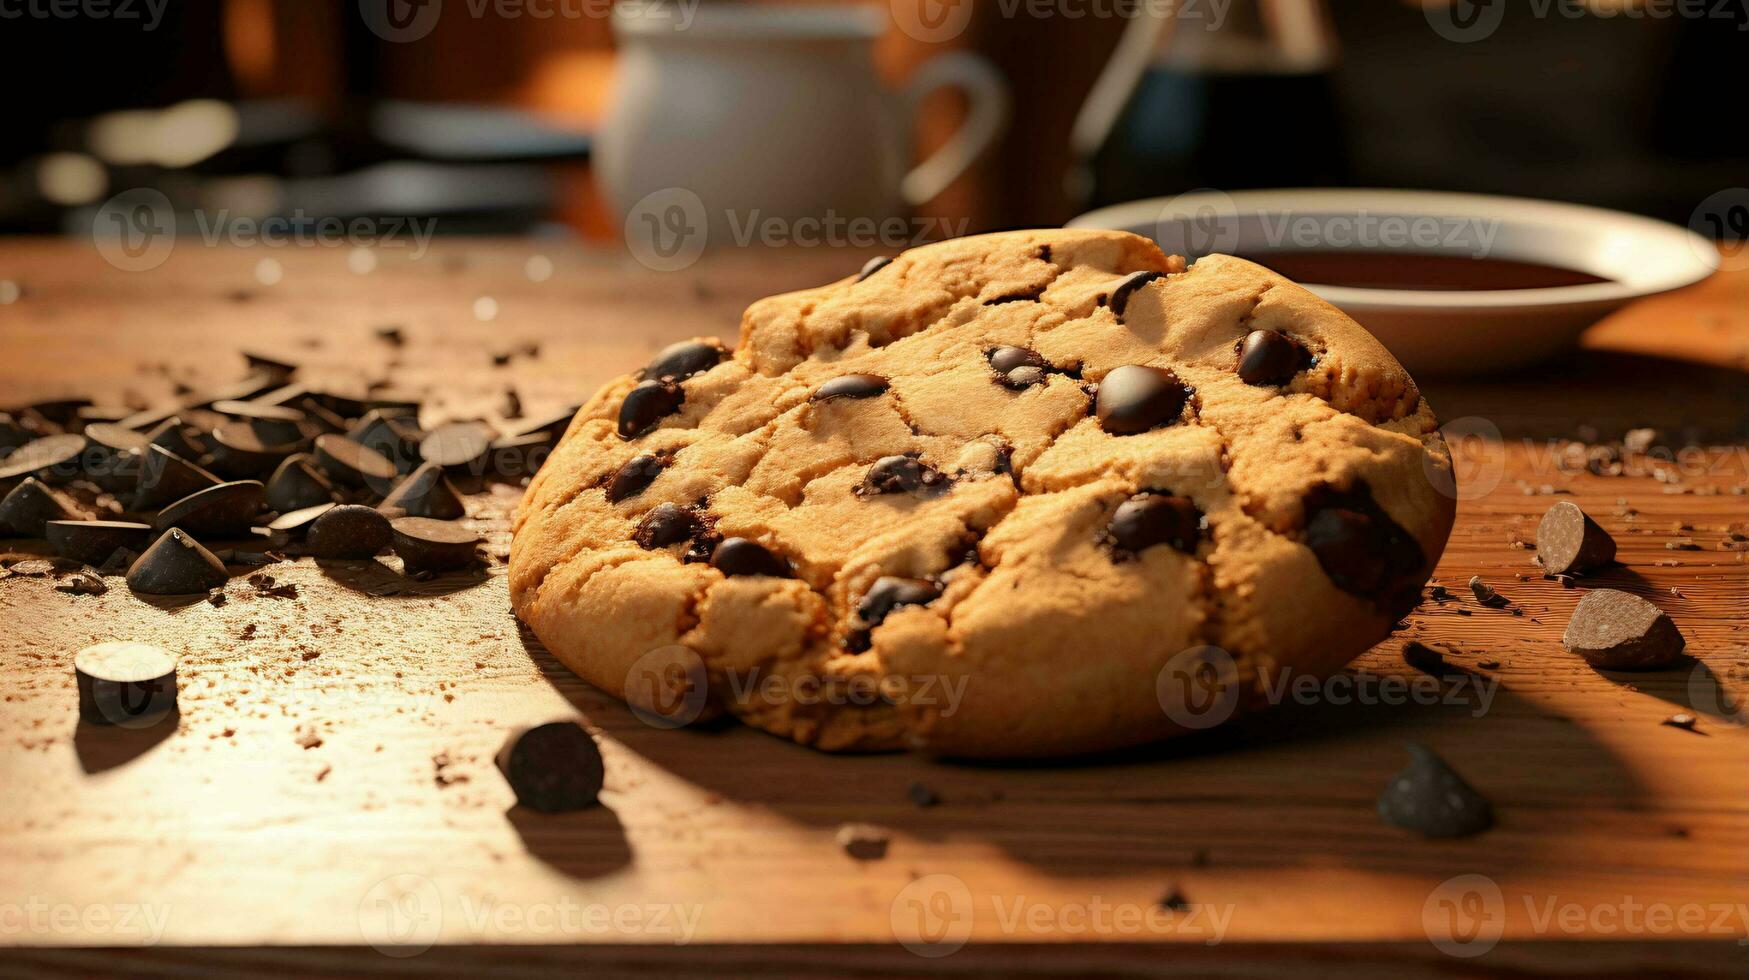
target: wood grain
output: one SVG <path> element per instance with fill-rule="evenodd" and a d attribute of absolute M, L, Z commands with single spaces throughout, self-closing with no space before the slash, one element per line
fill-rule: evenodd
<path fill-rule="evenodd" d="M 1727 523 L 1749 519 L 1749 275 L 1736 274 L 1633 308 L 1591 332 L 1584 353 L 1518 378 L 1478 383 L 1422 379 L 1440 416 L 1491 435 L 1462 443 L 1460 522 L 1437 574 L 1454 598 L 1427 604 L 1322 695 L 1208 734 L 1077 764 L 970 767 L 905 756 L 829 757 L 738 727 L 659 732 L 569 675 L 511 618 L 501 572 L 377 596 L 396 577 L 381 567 L 275 565 L 298 599 L 262 598 L 239 577 L 222 607 L 141 602 L 118 583 L 102 597 L 60 594 L 47 577 L 0 578 L 0 938 L 21 973 L 275 969 L 342 974 L 470 967 L 520 973 L 568 962 L 610 972 L 654 964 L 681 972 L 1134 972 L 1170 963 L 1191 972 L 1291 973 L 1310 955 L 1361 976 L 1405 969 L 1650 969 L 1740 973 L 1749 904 L 1749 690 L 1749 552 L 1721 548 Z M 577 400 L 670 340 L 704 333 L 734 337 L 740 308 L 757 296 L 839 278 L 866 256 L 846 251 L 713 253 L 684 273 L 652 274 L 619 253 L 505 242 L 445 242 L 420 259 L 383 249 L 374 272 L 354 274 L 342 249 L 211 249 L 187 242 L 153 272 L 120 273 L 79 243 L 0 243 L 0 276 L 21 283 L 23 298 L 0 309 L 0 404 L 64 393 L 168 394 L 170 379 L 221 380 L 241 370 L 240 347 L 295 351 L 317 376 L 396 367 L 409 385 L 439 384 L 433 414 L 492 409 L 512 384 L 531 412 Z M 1581 591 L 1542 578 L 1532 564 L 1535 521 L 1555 498 L 1577 501 L 1620 541 L 1623 566 L 1584 583 L 1628 588 L 1664 606 L 1688 638 L 1690 658 L 1676 670 L 1600 675 L 1561 650 L 1558 638 Z M 507 727 L 577 712 L 600 731 L 609 768 L 605 809 L 551 818 L 516 810 L 490 759 Z M 70 654 L 90 642 L 125 636 L 182 651 L 180 718 L 150 732 L 109 733 L 78 724 Z M 1470 841 L 1421 842 L 1380 824 L 1373 809 L 1409 738 L 1428 742 L 1497 803 L 1498 827 Z M 1567 439 L 1643 425 L 1699 447 L 1669 459 L 1630 457 L 1624 476 L 1598 476 L 1560 464 Z M 1486 875 L 1501 897 L 1458 925 L 1500 923 L 1503 942 L 1479 960 L 1449 958 L 1429 940 L 1460 875 Z M 1404 637 L 1443 645 L 1472 678 L 1433 687 L 1400 659 Z M 893 835 L 885 860 L 856 862 L 833 842 L 844 822 L 876 823 Z M 499 552 L 514 487 L 470 501 Z M 893 942 L 966 937 L 972 945 L 943 959 L 919 958 Z M 1482 608 L 1463 585 L 1478 573 L 1514 602 L 1508 611 Z M 524 274 L 536 251 L 556 264 L 546 282 Z M 541 350 L 495 367 L 492 356 L 527 341 Z M 1650 905 L 1688 921 L 1621 921 Z M 906 795 L 920 781 L 943 801 L 920 809 Z M 1695 732 L 1659 724 L 1676 711 L 1698 716 Z M 1191 907 L 1168 916 L 1156 904 L 1175 889 Z M 404 328 L 404 348 L 376 338 L 389 323 Z M 255 273 L 265 258 L 283 274 L 269 287 Z M 79 951 L 90 946 L 157 947 L 148 953 Z M 1692 537 L 1701 551 L 1667 550 L 1675 536 Z"/>

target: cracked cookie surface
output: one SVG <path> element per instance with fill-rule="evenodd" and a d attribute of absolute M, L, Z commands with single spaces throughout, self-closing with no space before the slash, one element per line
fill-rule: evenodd
<path fill-rule="evenodd" d="M 969 757 L 1067 754 L 1139 744 L 1193 728 L 1171 707 L 1161 673 L 1192 649 L 1219 647 L 1242 708 L 1283 670 L 1322 677 L 1381 639 L 1415 602 L 1452 526 L 1451 465 L 1432 414 L 1412 380 L 1375 339 L 1333 307 L 1279 276 L 1243 260 L 1212 255 L 1189 269 L 1146 239 L 1120 232 L 1056 230 L 993 234 L 924 246 L 826 287 L 764 299 L 747 310 L 734 352 L 713 339 L 678 345 L 591 397 L 530 487 L 517 517 L 510 580 L 515 610 L 561 661 L 592 684 L 625 698 L 689 705 L 689 715 L 727 712 L 768 731 L 828 750 L 916 748 Z"/>

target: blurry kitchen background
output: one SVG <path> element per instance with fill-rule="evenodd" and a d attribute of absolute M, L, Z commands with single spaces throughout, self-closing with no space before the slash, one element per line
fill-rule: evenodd
<path fill-rule="evenodd" d="M 1749 135 L 1740 93 L 1749 63 L 1749 15 L 1742 0 L 1683 5 L 1709 16 L 1671 16 L 1673 0 L 1549 0 L 1552 5 L 1460 0 L 1452 24 L 1509 7 L 1486 39 L 1458 44 L 1438 32 L 1417 0 L 1184 0 L 1186 13 L 1229 7 L 1223 29 L 1147 50 L 1140 80 L 1120 87 L 1106 127 L 1075 122 L 1130 21 L 1108 15 L 1122 0 L 1062 0 L 1041 18 L 1025 0 L 956 0 L 972 4 L 968 27 L 946 43 L 921 42 L 894 26 L 887 3 L 875 6 L 890 26 L 875 47 L 878 70 L 895 84 L 945 46 L 981 53 L 1006 77 L 1015 110 L 997 145 L 921 212 L 955 218 L 969 231 L 1060 223 L 1092 204 L 1205 187 L 1336 185 L 1448 189 L 1542 197 L 1616 207 L 1688 223 L 1698 203 L 1717 190 L 1749 184 Z M 68 8 L 109 11 L 105 17 L 33 15 L 52 0 L 9 0 L 0 6 L 0 68 L 8 103 L 0 149 L 0 232 L 86 233 L 96 206 L 121 189 L 148 187 L 237 214 L 438 218 L 438 233 L 565 233 L 610 242 L 621 228 L 591 174 L 590 151 L 613 85 L 616 54 L 603 0 L 530 0 L 515 17 L 494 14 L 496 0 L 452 0 L 426 37 L 392 44 L 367 27 L 359 0 L 119 0 Z M 919 157 L 953 134 L 965 109 L 956 92 L 932 95 L 917 126 Z M 925 14 L 942 0 L 892 0 Z"/>

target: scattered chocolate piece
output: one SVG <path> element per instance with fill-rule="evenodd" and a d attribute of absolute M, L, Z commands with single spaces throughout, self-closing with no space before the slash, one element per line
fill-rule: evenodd
<path fill-rule="evenodd" d="M 555 444 L 554 438 L 540 431 L 524 435 L 503 437 L 492 444 L 491 463 L 493 475 L 503 479 L 512 480 L 529 477 L 539 470 Z"/>
<path fill-rule="evenodd" d="M 731 537 L 722 541 L 714 550 L 709 563 L 729 577 L 750 576 L 791 577 L 789 563 L 755 541 L 739 537 Z"/>
<path fill-rule="evenodd" d="M 29 476 L 0 498 L 0 537 L 42 538 L 46 524 L 52 521 L 76 520 L 80 517 L 70 501 L 35 478 Z"/>
<path fill-rule="evenodd" d="M 177 690 L 177 657 L 160 647 L 132 641 L 111 641 L 80 649 L 73 657 L 81 719 L 90 724 L 143 728 L 162 720 L 176 708 Z"/>
<path fill-rule="evenodd" d="M 108 587 L 94 570 L 88 569 L 80 569 L 59 580 L 54 587 L 56 591 L 77 595 L 102 595 L 108 591 Z"/>
<path fill-rule="evenodd" d="M 317 467 L 313 456 L 299 453 L 287 458 L 276 468 L 264 487 L 269 508 L 283 513 L 311 507 L 334 500 L 334 488 L 332 483 Z"/>
<path fill-rule="evenodd" d="M 861 268 L 854 281 L 859 283 L 866 280 L 892 263 L 893 256 L 880 255 L 869 259 Z"/>
<path fill-rule="evenodd" d="M 865 824 L 844 824 L 837 830 L 836 841 L 846 854 L 857 861 L 869 861 L 882 859 L 887 855 L 890 839 L 886 831 L 874 826 Z"/>
<path fill-rule="evenodd" d="M 609 503 L 618 503 L 641 494 L 666 468 L 672 460 L 672 454 L 667 452 L 646 452 L 633 457 L 620 467 L 606 487 L 606 498 Z"/>
<path fill-rule="evenodd" d="M 76 434 L 55 434 L 42 437 L 15 449 L 0 459 L 0 483 L 27 477 L 34 477 L 50 483 L 66 482 L 79 472 L 78 462 L 86 447 L 86 437 Z"/>
<path fill-rule="evenodd" d="M 912 782 L 907 791 L 907 796 L 914 805 L 920 808 L 926 808 L 938 805 L 941 801 L 939 795 L 930 787 L 920 782 Z"/>
<path fill-rule="evenodd" d="M 394 465 L 398 472 L 408 473 L 421 462 L 421 445 L 425 436 L 414 418 L 381 409 L 371 409 L 347 433 L 348 438 L 380 454 Z"/>
<path fill-rule="evenodd" d="M 1191 908 L 1191 904 L 1178 886 L 1174 885 L 1158 900 L 1159 907 L 1166 910 L 1176 912 L 1186 911 Z"/>
<path fill-rule="evenodd" d="M 1310 352 L 1296 340 L 1278 331 L 1261 329 L 1250 332 L 1235 348 L 1238 355 L 1236 374 L 1248 385 L 1284 385 L 1313 362 Z"/>
<path fill-rule="evenodd" d="M 93 566 L 100 566 L 119 549 L 138 551 L 145 549 L 153 539 L 153 530 L 149 524 L 114 521 L 51 520 L 45 525 L 44 534 L 52 551 L 58 556 Z"/>
<path fill-rule="evenodd" d="M 1395 620 L 1419 603 L 1421 586 L 1427 575 L 1425 556 L 1416 540 L 1377 505 L 1366 484 L 1358 482 L 1345 492 L 1326 486 L 1312 490 L 1305 502 L 1307 520 L 1304 541 L 1334 585 L 1346 592 L 1373 600 Z"/>
<path fill-rule="evenodd" d="M 853 491 L 857 496 L 873 496 L 904 493 L 911 494 L 935 493 L 948 489 L 950 481 L 939 471 L 915 458 L 901 454 L 882 458 L 873 463 L 863 480 Z"/>
<path fill-rule="evenodd" d="M 423 517 L 445 520 L 459 519 L 466 516 L 466 509 L 459 492 L 449 480 L 439 464 L 428 462 L 420 466 L 388 495 L 378 509 L 388 515 Z"/>
<path fill-rule="evenodd" d="M 511 731 L 495 759 L 495 763 L 521 805 L 543 813 L 571 812 L 596 806 L 604 783 L 604 764 L 594 739 L 581 725 L 573 721 L 558 721 Z"/>
<path fill-rule="evenodd" d="M 684 403 L 685 393 L 679 384 L 652 379 L 641 382 L 628 393 L 621 407 L 618 419 L 618 433 L 622 439 L 630 440 L 640 437 L 658 426 L 662 418 L 677 412 Z"/>
<path fill-rule="evenodd" d="M 151 595 L 192 595 L 222 587 L 228 579 L 227 570 L 217 557 L 182 529 L 173 528 L 163 534 L 133 563 L 127 574 L 127 584 L 136 593 Z"/>
<path fill-rule="evenodd" d="M 402 347 L 405 342 L 405 335 L 403 329 L 397 325 L 385 325 L 375 328 L 374 333 L 378 339 L 394 347 Z"/>
<path fill-rule="evenodd" d="M 112 422 L 102 422 L 86 425 L 84 431 L 87 442 L 86 449 L 81 455 L 81 470 L 83 475 L 101 488 L 113 492 L 125 490 L 135 485 L 140 474 L 143 453 L 151 443 L 147 436 Z"/>
<path fill-rule="evenodd" d="M 316 438 L 314 459 L 333 480 L 347 486 L 366 488 L 382 497 L 391 491 L 399 473 L 394 463 L 380 453 L 342 436 L 326 434 Z"/>
<path fill-rule="evenodd" d="M 1571 652 L 1579 655 L 1595 668 L 1611 670 L 1647 670 L 1666 667 L 1683 651 L 1685 640 L 1669 617 L 1655 605 L 1631 593 L 1607 589 L 1596 589 L 1586 593 L 1576 607 L 1563 637 L 1563 645 Z"/>
<path fill-rule="evenodd" d="M 1510 604 L 1510 600 L 1482 580 L 1478 574 L 1469 579 L 1468 585 L 1477 601 L 1484 606 L 1491 608 L 1504 608 Z"/>
<path fill-rule="evenodd" d="M 264 440 L 248 422 L 232 421 L 221 424 L 212 430 L 209 439 L 212 451 L 211 466 L 214 471 L 231 479 L 264 478 L 285 458 L 298 451 L 303 445 L 301 441 L 277 443 Z"/>
<path fill-rule="evenodd" d="M 267 526 L 270 531 L 296 536 L 305 532 L 312 523 L 337 505 L 333 501 L 329 501 L 282 513 Z"/>
<path fill-rule="evenodd" d="M 1493 826 L 1492 804 L 1454 771 L 1427 746 L 1411 741 L 1406 746 L 1411 756 L 1410 764 L 1396 774 L 1378 801 L 1378 812 L 1385 822 L 1433 838 L 1451 838 L 1472 836 Z"/>
<path fill-rule="evenodd" d="M 876 397 L 889 389 L 890 383 L 886 378 L 871 374 L 849 374 L 832 379 L 819 386 L 810 397 L 811 402 L 821 402 L 839 399 L 866 399 Z"/>
<path fill-rule="evenodd" d="M 213 403 L 210 410 L 248 423 L 262 442 L 269 444 L 294 443 L 304 438 L 303 424 L 307 416 L 304 412 L 284 405 L 267 404 L 257 401 L 226 400 Z"/>
<path fill-rule="evenodd" d="M 175 501 L 159 511 L 153 522 L 154 531 L 161 534 L 173 527 L 179 527 L 192 534 L 226 537 L 246 536 L 267 505 L 263 486 L 259 481 L 241 480 L 212 486 Z"/>
<path fill-rule="evenodd" d="M 125 575 L 139 556 L 137 552 L 130 548 L 117 548 L 96 570 L 103 575 Z"/>
<path fill-rule="evenodd" d="M 1126 311 L 1129 300 L 1138 289 L 1150 282 L 1164 278 L 1165 273 L 1154 271 L 1139 271 L 1126 276 L 1114 286 L 1106 304 L 1120 320 Z"/>
<path fill-rule="evenodd" d="M 1445 650 L 1416 641 L 1407 641 L 1402 650 L 1403 659 L 1406 664 L 1419 672 L 1442 679 L 1462 676 L 1467 673 L 1461 666 L 1454 664 L 1447 659 Z"/>
<path fill-rule="evenodd" d="M 1668 550 L 1697 551 L 1702 550 L 1701 546 L 1691 537 L 1679 537 L 1665 542 L 1665 548 Z"/>
<path fill-rule="evenodd" d="M 242 354 L 251 373 L 271 376 L 282 382 L 298 371 L 298 365 L 283 358 L 254 351 L 243 351 Z"/>
<path fill-rule="evenodd" d="M 1118 507 L 1106 531 L 1108 540 L 1116 551 L 1135 555 L 1152 546 L 1166 544 L 1181 552 L 1194 553 L 1200 539 L 1203 515 L 1189 498 L 1162 492 L 1137 493 Z"/>
<path fill-rule="evenodd" d="M 1673 727 L 1693 732 L 1696 732 L 1697 718 L 1691 713 L 1676 713 L 1664 719 L 1661 724 L 1665 726 Z"/>
<path fill-rule="evenodd" d="M 206 489 L 220 485 L 223 481 L 217 476 L 160 445 L 152 444 L 146 449 L 140 468 L 130 507 L 136 511 L 153 511 Z"/>
<path fill-rule="evenodd" d="M 1578 575 L 1607 566 L 1615 560 L 1616 544 L 1612 537 L 1574 503 L 1561 500 L 1550 507 L 1539 523 L 1536 542 L 1537 560 L 1549 575 Z"/>
<path fill-rule="evenodd" d="M 405 517 L 392 521 L 392 539 L 394 551 L 402 558 L 405 570 L 410 574 L 439 572 L 464 567 L 475 561 L 475 549 L 484 541 L 480 535 L 458 523 L 419 517 Z"/>
<path fill-rule="evenodd" d="M 1116 367 L 1101 380 L 1095 400 L 1095 413 L 1103 430 L 1114 435 L 1131 435 L 1145 432 L 1178 421 L 1189 398 L 1190 390 L 1172 371 L 1137 365 Z"/>
<path fill-rule="evenodd" d="M 160 447 L 186 460 L 198 459 L 202 455 L 202 451 L 191 438 L 188 428 L 179 417 L 173 416 L 158 423 L 145 432 L 146 438 L 151 445 Z"/>
<path fill-rule="evenodd" d="M 691 540 L 702 528 L 701 523 L 689 510 L 671 503 L 663 503 L 649 511 L 640 521 L 634 533 L 634 541 L 647 551 Z"/>
<path fill-rule="evenodd" d="M 496 433 L 488 424 L 477 421 L 447 423 L 431 431 L 419 444 L 420 457 L 427 463 L 449 468 L 463 469 L 476 474 L 483 474 L 485 461 Z"/>
<path fill-rule="evenodd" d="M 20 425 L 10 413 L 0 412 L 0 451 L 15 449 L 26 444 L 32 440 L 33 436 L 24 426 Z"/>
<path fill-rule="evenodd" d="M 304 551 L 318 558 L 359 560 L 372 558 L 390 544 L 391 534 L 390 521 L 382 514 L 369 506 L 350 504 L 336 506 L 318 515 L 310 524 L 305 536 Z"/>
<path fill-rule="evenodd" d="M 663 349 L 643 370 L 642 378 L 663 381 L 679 382 L 705 372 L 721 363 L 728 353 L 721 345 L 700 341 L 687 341 L 671 345 Z"/>

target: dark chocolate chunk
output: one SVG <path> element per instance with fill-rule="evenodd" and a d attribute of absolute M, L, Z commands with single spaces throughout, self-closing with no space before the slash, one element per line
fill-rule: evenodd
<path fill-rule="evenodd" d="M 702 528 L 702 524 L 694 514 L 687 509 L 671 503 L 664 503 L 655 507 L 641 519 L 634 533 L 634 541 L 647 551 L 691 540 Z"/>
<path fill-rule="evenodd" d="M 180 528 L 172 528 L 161 535 L 129 568 L 126 579 L 130 588 L 137 593 L 152 595 L 188 595 L 206 592 L 224 585 L 228 577 L 225 567 L 214 554 Z"/>
<path fill-rule="evenodd" d="M 488 424 L 477 421 L 464 421 L 442 425 L 431 431 L 419 444 L 419 453 L 424 462 L 444 467 L 462 469 L 477 475 L 484 472 L 486 460 L 496 433 Z"/>
<path fill-rule="evenodd" d="M 859 283 L 867 279 L 893 262 L 893 257 L 883 255 L 871 258 L 860 269 L 855 281 Z"/>
<path fill-rule="evenodd" d="M 0 483 L 31 476 L 52 483 L 65 482 L 78 474 L 80 459 L 86 447 L 86 437 L 76 434 L 57 434 L 43 437 L 12 450 L 0 458 Z"/>
<path fill-rule="evenodd" d="M 146 430 L 145 434 L 150 445 L 161 447 L 186 460 L 196 460 L 203 454 L 203 450 L 195 441 L 188 426 L 184 424 L 180 417 L 173 417 L 163 420 Z"/>
<path fill-rule="evenodd" d="M 456 522 L 417 517 L 405 517 L 392 521 L 394 551 L 402 558 L 405 570 L 410 574 L 422 572 L 437 572 L 464 567 L 476 560 L 475 548 L 484 541 L 479 534 Z"/>
<path fill-rule="evenodd" d="M 547 435 L 554 443 L 562 438 L 579 410 L 578 406 L 570 406 L 562 410 L 521 420 L 505 434 L 505 438 L 517 438 L 538 433 Z"/>
<path fill-rule="evenodd" d="M 1114 549 L 1134 555 L 1154 545 L 1167 544 L 1181 552 L 1194 553 L 1200 539 L 1203 516 L 1193 501 L 1186 497 L 1160 492 L 1144 492 L 1133 496 L 1118 507 L 1106 532 Z"/>
<path fill-rule="evenodd" d="M 942 595 L 942 587 L 939 583 L 924 579 L 914 579 L 892 576 L 882 576 L 876 580 L 857 605 L 855 625 L 846 638 L 846 647 L 853 652 L 862 652 L 870 648 L 872 630 L 881 624 L 895 608 L 906 605 L 926 605 Z"/>
<path fill-rule="evenodd" d="M 1278 331 L 1258 329 L 1251 332 L 1237 346 L 1238 359 L 1235 371 L 1240 379 L 1249 385 L 1282 385 L 1292 380 L 1293 376 L 1311 364 L 1312 359 L 1309 351 L 1296 340 Z"/>
<path fill-rule="evenodd" d="M 596 805 L 604 780 L 604 764 L 595 740 L 581 725 L 573 721 L 560 721 L 511 731 L 494 761 L 521 805 L 540 812 L 553 813 L 582 810 Z"/>
<path fill-rule="evenodd" d="M 333 483 L 317 468 L 314 458 L 307 454 L 296 454 L 283 461 L 267 481 L 265 491 L 268 504 L 272 509 L 283 513 L 311 507 L 335 500 Z"/>
<path fill-rule="evenodd" d="M 1596 589 L 1586 593 L 1575 608 L 1562 640 L 1565 649 L 1581 656 L 1595 668 L 1611 670 L 1650 670 L 1668 666 L 1683 650 L 1686 641 L 1669 617 L 1655 605 L 1633 594 L 1616 590 Z"/>
<path fill-rule="evenodd" d="M 710 565 L 730 577 L 750 576 L 791 577 L 789 563 L 755 541 L 739 537 L 730 537 L 718 544 L 710 558 Z"/>
<path fill-rule="evenodd" d="M 0 453 L 15 449 L 28 443 L 33 439 L 33 435 L 9 413 L 0 412 Z"/>
<path fill-rule="evenodd" d="M 1510 604 L 1510 600 L 1489 585 L 1477 575 L 1469 579 L 1468 586 L 1479 603 L 1490 608 L 1504 608 Z"/>
<path fill-rule="evenodd" d="M 870 374 L 851 374 L 838 377 L 826 382 L 817 388 L 811 396 L 809 401 L 820 402 L 838 399 L 865 399 L 875 397 L 888 390 L 890 385 L 886 378 Z"/>
<path fill-rule="evenodd" d="M 1616 560 L 1616 544 L 1612 537 L 1574 503 L 1567 501 L 1560 501 L 1551 506 L 1539 523 L 1536 541 L 1537 552 L 1536 559 L 1547 573 L 1553 575 L 1579 575 L 1607 566 Z"/>
<path fill-rule="evenodd" d="M 249 534 L 255 521 L 267 507 L 263 485 L 259 481 L 245 480 L 218 484 L 196 492 L 178 500 L 160 510 L 153 522 L 154 531 L 161 534 L 174 526 L 193 534 L 221 537 L 243 536 Z"/>
<path fill-rule="evenodd" d="M 1305 542 L 1333 584 L 1351 594 L 1374 600 L 1387 614 L 1399 619 L 1418 603 L 1427 572 L 1424 555 L 1416 540 L 1377 505 L 1364 483 L 1344 492 L 1328 487 L 1317 488 L 1307 496 Z"/>
<path fill-rule="evenodd" d="M 303 444 L 300 440 L 285 442 L 271 442 L 262 438 L 249 422 L 239 420 L 223 423 L 210 432 L 213 471 L 233 479 L 266 477 L 287 457 L 299 451 Z"/>
<path fill-rule="evenodd" d="M 617 503 L 641 494 L 672 461 L 672 455 L 665 452 L 647 452 L 635 456 L 620 467 L 606 487 L 606 500 L 611 503 Z"/>
<path fill-rule="evenodd" d="M 629 392 L 622 404 L 618 419 L 618 433 L 622 439 L 635 439 L 657 427 L 661 419 L 678 411 L 684 402 L 686 394 L 679 384 L 657 380 L 647 380 L 640 383 Z"/>
<path fill-rule="evenodd" d="M 88 446 L 81 456 L 81 469 L 84 476 L 104 490 L 117 492 L 132 488 L 138 481 L 144 452 L 151 442 L 146 435 L 126 428 L 116 423 L 91 423 L 84 428 Z"/>
<path fill-rule="evenodd" d="M 1406 745 L 1412 761 L 1394 776 L 1378 801 L 1378 810 L 1384 822 L 1434 838 L 1453 838 L 1470 836 L 1489 829 L 1493 824 L 1492 804 L 1425 745 L 1409 741 Z"/>
<path fill-rule="evenodd" d="M 426 435 L 413 418 L 380 409 L 373 409 L 363 416 L 347 433 L 349 438 L 387 458 L 402 473 L 410 473 L 421 461 L 421 444 Z"/>
<path fill-rule="evenodd" d="M 129 641 L 112 641 L 80 649 L 73 657 L 81 720 L 91 724 L 143 728 L 161 721 L 177 707 L 177 657 L 170 652 L 148 644 Z"/>
<path fill-rule="evenodd" d="M 283 405 L 264 404 L 258 401 L 225 400 L 212 404 L 211 410 L 248 423 L 264 443 L 277 444 L 296 442 L 305 437 L 302 425 L 306 418 L 305 412 Z"/>
<path fill-rule="evenodd" d="M 1141 271 L 1127 275 L 1114 286 L 1106 304 L 1120 320 L 1125 312 L 1129 300 L 1138 289 L 1150 282 L 1164 278 L 1165 273 L 1154 271 Z"/>
<path fill-rule="evenodd" d="M 951 482 L 941 472 L 913 457 L 901 455 L 882 457 L 871 465 L 864 479 L 853 491 L 859 496 L 870 496 L 905 493 L 910 494 L 935 494 L 947 489 Z"/>
<path fill-rule="evenodd" d="M 303 534 L 314 521 L 337 505 L 329 501 L 285 512 L 276 517 L 267 527 L 271 532 L 278 532 L 294 537 Z"/>
<path fill-rule="evenodd" d="M 35 478 L 26 478 L 0 499 L 0 537 L 40 538 L 44 536 L 46 523 L 53 521 L 76 520 L 81 516 L 74 510 L 70 501 Z"/>
<path fill-rule="evenodd" d="M 335 481 L 347 486 L 366 488 L 383 497 L 392 490 L 399 473 L 394 463 L 380 453 L 348 438 L 326 433 L 315 440 L 314 458 L 326 474 Z"/>
<path fill-rule="evenodd" d="M 444 520 L 460 519 L 466 515 L 466 509 L 459 493 L 438 464 L 428 462 L 419 467 L 391 492 L 379 507 L 386 515 L 423 517 Z"/>
<path fill-rule="evenodd" d="M 554 438 L 543 432 L 534 432 L 523 435 L 505 437 L 494 441 L 489 461 L 492 474 L 500 479 L 513 480 L 530 477 L 538 471 L 556 444 Z"/>
<path fill-rule="evenodd" d="M 1191 391 L 1172 371 L 1137 365 L 1128 365 L 1114 368 L 1100 382 L 1095 403 L 1095 412 L 1103 429 L 1115 435 L 1138 434 L 1179 420 Z"/>
<path fill-rule="evenodd" d="M 867 861 L 884 859 L 888 851 L 890 840 L 888 833 L 880 828 L 865 824 L 845 824 L 840 827 L 836 836 L 837 842 L 848 856 L 857 861 Z"/>
<path fill-rule="evenodd" d="M 52 520 L 45 525 L 44 535 L 52 551 L 58 556 L 93 566 L 100 566 L 119 549 L 125 548 L 137 552 L 144 550 L 152 542 L 153 530 L 149 524 L 115 521 Z"/>
<path fill-rule="evenodd" d="M 644 369 L 642 378 L 678 382 L 709 370 L 719 364 L 727 355 L 727 351 L 718 344 L 699 341 L 687 341 L 671 345 L 663 349 Z"/>
<path fill-rule="evenodd" d="M 134 511 L 153 511 L 198 492 L 218 485 L 223 482 L 220 478 L 159 445 L 148 446 L 141 465 L 131 506 Z"/>
<path fill-rule="evenodd" d="M 333 507 L 318 516 L 310 523 L 306 533 L 304 547 L 307 553 L 318 558 L 359 560 L 371 558 L 388 546 L 392 537 L 389 519 L 372 507 L 350 504 Z"/>

